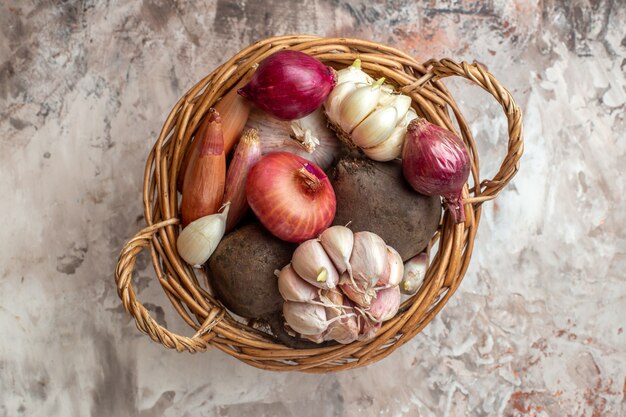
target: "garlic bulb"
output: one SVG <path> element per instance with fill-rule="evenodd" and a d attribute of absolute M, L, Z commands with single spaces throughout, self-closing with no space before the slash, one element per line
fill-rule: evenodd
<path fill-rule="evenodd" d="M 188 263 L 195 267 L 199 267 L 206 262 L 213 253 L 224 235 L 225 231 L 226 221 L 230 207 L 230 203 L 226 203 L 222 212 L 202 217 L 192 222 L 183 229 L 177 240 L 177 250 L 181 257 Z"/>
<path fill-rule="evenodd" d="M 253 109 L 249 116 L 246 126 L 248 128 L 256 128 L 259 132 L 262 154 L 274 152 L 288 152 L 293 153 L 318 165 L 325 170 L 329 168 L 342 151 L 343 146 L 332 130 L 328 128 L 326 118 L 321 108 L 303 118 L 290 121 L 284 121 L 278 120 L 258 109 Z"/>
<path fill-rule="evenodd" d="M 283 311 L 288 326 L 303 337 L 317 343 L 332 340 L 342 343 L 351 343 L 357 340 L 370 340 L 381 327 L 380 323 L 394 317 L 400 305 L 400 290 L 398 286 L 403 276 L 404 265 L 398 252 L 391 248 L 376 234 L 369 232 L 354 233 L 345 226 L 334 226 L 325 230 L 318 238 L 303 242 L 294 252 L 291 264 L 276 272 L 280 294 L 286 300 Z"/>
<path fill-rule="evenodd" d="M 369 158 L 380 161 L 387 161 L 400 157 L 408 123 L 418 116 L 411 107 L 412 99 L 405 95 L 396 93 L 392 85 L 384 84 L 384 77 L 376 81 L 360 69 L 360 61 L 356 60 L 352 65 L 337 72 L 338 80 L 336 86 L 326 100 L 324 106 L 328 119 L 341 138 L 362 149 Z"/>

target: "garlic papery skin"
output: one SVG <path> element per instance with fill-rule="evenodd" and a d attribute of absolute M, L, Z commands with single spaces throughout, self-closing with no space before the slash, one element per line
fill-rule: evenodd
<path fill-rule="evenodd" d="M 332 128 L 337 131 L 339 137 L 351 145 L 361 148 L 366 155 L 373 160 L 386 161 L 394 159 L 400 156 L 406 135 L 406 128 L 408 124 L 407 115 L 411 113 L 417 116 L 411 106 L 412 100 L 409 96 L 397 93 L 391 84 L 383 84 L 384 78 L 374 82 L 370 79 L 363 84 L 362 80 L 367 78 L 356 73 L 362 70 L 354 67 L 341 69 L 338 73 L 346 71 L 345 75 L 328 97 L 324 105 L 325 111 Z"/>
<path fill-rule="evenodd" d="M 384 240 L 374 233 L 363 231 L 354 233 L 354 245 L 350 261 L 352 268 L 354 280 L 361 279 L 368 283 L 365 289 L 373 287 L 380 279 L 385 280 L 384 276 L 389 274 L 388 251 Z"/>
<path fill-rule="evenodd" d="M 339 274 L 342 274 L 347 271 L 350 277 L 352 275 L 352 268 L 350 262 L 350 257 L 353 249 L 354 241 L 354 234 L 349 228 L 342 226 L 332 226 L 320 234 L 319 239 L 320 243 L 335 266 Z"/>
<path fill-rule="evenodd" d="M 376 292 L 370 284 L 369 280 L 358 277 L 354 277 L 352 282 L 345 272 L 341 279 L 339 287 L 344 294 L 353 302 L 359 306 L 364 307 L 368 307 L 376 296 Z"/>
<path fill-rule="evenodd" d="M 403 278 L 399 286 L 403 294 L 412 295 L 416 293 L 423 283 L 427 271 L 429 258 L 424 252 L 407 261 L 404 265 L 404 269 Z"/>
<path fill-rule="evenodd" d="M 321 108 L 303 118 L 290 121 L 283 121 L 276 119 L 260 110 L 255 108 L 250 113 L 246 126 L 248 128 L 256 128 L 261 142 L 261 151 L 263 155 L 274 152 L 290 152 L 316 164 L 325 170 L 331 167 L 332 163 L 338 158 L 343 149 L 343 145 L 332 130 L 327 127 L 327 120 Z"/>
<path fill-rule="evenodd" d="M 331 260 L 324 250 L 320 242 L 315 239 L 310 239 L 300 244 L 294 252 L 292 259 L 292 267 L 297 274 L 306 281 L 316 287 L 324 289 L 330 289 L 335 287 L 339 280 L 339 275 Z"/>
<path fill-rule="evenodd" d="M 177 249 L 179 254 L 186 262 L 195 267 L 200 267 L 208 260 L 215 250 L 225 233 L 226 221 L 230 207 L 230 203 L 226 203 L 222 212 L 202 217 L 192 222 L 184 228 L 178 237 L 177 242 Z"/>
<path fill-rule="evenodd" d="M 316 335 L 321 333 L 327 329 L 328 325 L 326 315 L 325 308 L 319 305 L 304 303 L 286 301 L 283 306 L 283 314 L 287 323 L 294 331 L 303 335 Z"/>
<path fill-rule="evenodd" d="M 279 271 L 277 271 L 278 279 L 278 289 L 282 297 L 287 301 L 302 302 L 306 302 L 311 301 L 318 297 L 320 289 L 310 284 L 297 275 L 290 264 Z"/>
<path fill-rule="evenodd" d="M 382 323 L 371 320 L 364 315 L 359 317 L 358 318 L 360 329 L 358 339 L 360 341 L 368 341 L 373 339 L 382 326 Z"/>

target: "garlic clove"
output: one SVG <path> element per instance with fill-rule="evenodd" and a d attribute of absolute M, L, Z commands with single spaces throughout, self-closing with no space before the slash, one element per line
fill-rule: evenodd
<path fill-rule="evenodd" d="M 389 273 L 388 262 L 388 255 L 387 246 L 382 238 L 375 234 L 367 231 L 354 233 L 354 245 L 350 260 L 353 272 L 353 276 L 355 280 L 360 279 L 365 280 L 368 284 L 368 288 L 372 287 L 385 275 Z"/>
<path fill-rule="evenodd" d="M 304 339 L 308 340 L 314 343 L 320 344 L 326 340 L 325 337 L 326 332 L 322 332 L 317 334 L 311 335 L 301 335 Z"/>
<path fill-rule="evenodd" d="M 393 318 L 396 314 L 398 312 L 401 300 L 401 295 L 399 287 L 397 286 L 390 288 L 385 288 L 378 291 L 375 298 L 372 301 L 370 305 L 365 311 L 375 322 L 382 322 Z"/>
<path fill-rule="evenodd" d="M 328 116 L 332 120 L 339 120 L 339 114 L 342 102 L 344 101 L 344 99 L 354 92 L 358 87 L 365 84 L 360 84 L 348 82 L 337 85 L 331 92 L 326 101 L 324 107 Z"/>
<path fill-rule="evenodd" d="M 334 288 L 337 284 L 339 279 L 339 275 L 331 260 L 318 240 L 314 239 L 310 239 L 300 244 L 294 252 L 292 259 L 292 266 L 296 273 L 306 281 L 316 287 L 324 289 Z"/>
<path fill-rule="evenodd" d="M 319 237 L 319 241 L 329 257 L 337 269 L 338 273 L 342 274 L 347 271 L 350 276 L 352 276 L 352 268 L 349 260 L 352 252 L 354 241 L 354 236 L 352 230 L 343 226 L 332 226 L 324 231 Z"/>
<path fill-rule="evenodd" d="M 404 269 L 404 265 L 401 257 L 397 251 L 393 248 L 387 245 L 388 253 L 388 260 L 390 268 L 390 272 L 386 279 L 380 280 L 378 281 L 377 286 L 394 287 L 399 285 L 403 278 Z"/>
<path fill-rule="evenodd" d="M 341 290 L 348 298 L 359 306 L 366 307 L 370 305 L 372 300 L 376 295 L 375 291 L 368 280 L 362 279 L 356 277 L 352 282 L 345 272 L 342 276 L 341 283 L 339 286 Z"/>
<path fill-rule="evenodd" d="M 404 266 L 403 278 L 400 284 L 400 288 L 403 294 L 414 295 L 419 289 L 423 283 L 428 267 L 428 257 L 424 252 L 407 261 Z"/>
<path fill-rule="evenodd" d="M 371 159 L 377 161 L 389 161 L 400 157 L 406 134 L 406 127 L 399 127 L 401 126 L 395 128 L 386 140 L 374 147 L 368 148 L 363 148 L 362 150 L 365 155 Z"/>
<path fill-rule="evenodd" d="M 329 308 L 326 309 L 327 317 L 329 321 L 336 317 L 344 316 L 337 320 L 330 322 L 326 331 L 324 334 L 324 340 L 334 340 L 342 344 L 348 344 L 353 342 L 358 339 L 359 327 L 356 314 L 349 314 L 351 307 L 347 304 L 345 309 L 337 309 L 333 310 L 332 315 L 329 312 Z"/>
<path fill-rule="evenodd" d="M 176 242 L 179 255 L 188 263 L 193 266 L 199 267 L 207 261 L 216 249 L 225 232 L 226 222 L 231 203 L 227 203 L 222 212 L 202 217 L 192 222 L 183 229 Z"/>
<path fill-rule="evenodd" d="M 364 154 L 371 159 L 378 161 L 389 161 L 400 157 L 406 136 L 406 127 L 413 119 L 417 118 L 416 112 L 411 108 L 409 108 L 401 122 L 393 131 L 387 140 L 374 147 L 361 149 Z"/>
<path fill-rule="evenodd" d="M 375 110 L 381 93 L 378 82 L 373 85 L 367 85 L 359 87 L 342 101 L 339 111 L 339 123 L 342 130 L 348 134 L 371 113 Z"/>
<path fill-rule="evenodd" d="M 302 302 L 311 301 L 318 297 L 319 289 L 316 287 L 310 284 L 297 275 L 290 263 L 278 272 L 278 288 L 281 295 L 286 301 Z"/>
<path fill-rule="evenodd" d="M 360 326 L 358 339 L 357 340 L 366 342 L 374 338 L 382 326 L 382 323 L 373 321 L 364 316 L 359 316 L 359 326 Z"/>
<path fill-rule="evenodd" d="M 283 306 L 283 315 L 288 325 L 295 331 L 303 335 L 316 335 L 325 331 L 328 326 L 324 307 L 312 304 L 286 301 Z"/>
<path fill-rule="evenodd" d="M 410 108 L 412 102 L 411 98 L 403 94 L 393 95 L 394 98 L 391 105 L 396 109 L 397 115 L 396 124 L 401 123 L 407 114 Z"/>
<path fill-rule="evenodd" d="M 351 66 L 338 71 L 336 72 L 337 80 L 337 85 L 340 85 L 344 83 L 372 83 L 375 81 L 368 74 L 361 70 L 361 59 L 356 59 Z"/>
<path fill-rule="evenodd" d="M 396 108 L 392 106 L 388 106 L 376 110 L 368 116 L 352 131 L 351 138 L 353 143 L 359 147 L 364 148 L 374 147 L 382 143 L 387 140 L 394 130 L 396 126 L 397 112 Z"/>

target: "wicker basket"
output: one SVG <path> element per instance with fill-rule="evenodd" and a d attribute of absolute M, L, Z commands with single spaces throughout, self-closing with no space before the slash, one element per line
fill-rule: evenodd
<path fill-rule="evenodd" d="M 291 35 L 267 39 L 247 47 L 192 87 L 175 105 L 167 119 L 146 163 L 143 194 L 145 219 L 148 226 L 137 233 L 122 249 L 115 274 L 118 292 L 124 307 L 135 319 L 138 329 L 166 347 L 189 352 L 205 351 L 211 345 L 257 368 L 280 371 L 295 370 L 318 373 L 331 372 L 359 367 L 382 359 L 407 342 L 424 328 L 443 307 L 458 287 L 469 265 L 483 202 L 494 199 L 515 174 L 523 151 L 521 111 L 508 91 L 489 73 L 478 64 L 456 63 L 447 59 L 421 64 L 409 55 L 390 47 L 363 40 L 339 38 L 332 39 L 306 35 Z M 418 293 L 403 303 L 397 316 L 386 322 L 373 340 L 311 349 L 292 349 L 281 344 L 269 334 L 236 319 L 201 285 L 196 274 L 176 253 L 175 244 L 179 231 L 177 177 L 182 157 L 201 119 L 207 110 L 263 58 L 282 49 L 298 50 L 309 54 L 334 67 L 345 67 L 360 57 L 363 69 L 374 75 L 384 77 L 413 98 L 413 106 L 419 115 L 450 130 L 457 130 L 450 119 L 450 111 L 454 114 L 462 137 L 469 148 L 472 161 L 470 188 L 464 188 L 466 223 L 453 225 L 447 211 L 438 230 L 430 245 L 436 244 L 424 283 Z M 508 122 L 508 146 L 507 153 L 496 176 L 490 180 L 481 180 L 475 144 L 467 124 L 453 99 L 439 79 L 454 75 L 469 79 L 488 92 L 501 104 Z M 157 324 L 137 298 L 132 285 L 132 278 L 136 257 L 145 248 L 149 248 L 156 275 L 172 305 L 196 333 L 189 337 L 178 335 Z"/>

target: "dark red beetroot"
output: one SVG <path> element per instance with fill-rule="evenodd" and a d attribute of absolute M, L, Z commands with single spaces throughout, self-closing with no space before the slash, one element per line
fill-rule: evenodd
<path fill-rule="evenodd" d="M 336 83 L 335 71 L 318 60 L 302 52 L 287 50 L 275 53 L 264 59 L 260 64 L 249 83 L 238 91 L 240 95 L 252 101 L 256 106 L 277 118 L 283 120 L 292 120 L 301 118 L 311 113 L 320 107 Z"/>

